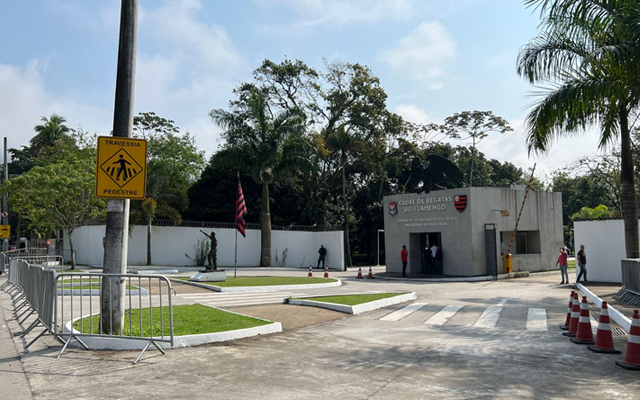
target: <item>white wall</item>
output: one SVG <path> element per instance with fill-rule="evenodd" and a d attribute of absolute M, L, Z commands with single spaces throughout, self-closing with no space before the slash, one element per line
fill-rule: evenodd
<path fill-rule="evenodd" d="M 287 231 L 273 230 L 272 235 L 272 266 L 281 266 L 283 250 L 287 250 L 285 267 L 316 266 L 320 244 L 328 248 L 326 262 L 329 269 L 342 270 L 344 266 L 343 235 L 342 231 L 319 232 Z M 192 266 L 196 264 L 184 255 L 186 254 L 195 259 L 195 244 L 202 239 L 209 240 L 200 232 L 200 228 L 152 226 L 152 261 L 154 265 L 183 266 Z M 81 227 L 75 230 L 73 237 L 78 264 L 103 265 L 103 238 L 105 234 L 105 225 Z M 246 238 L 238 235 L 238 266 L 255 267 L 260 265 L 260 246 L 261 236 L 259 230 L 246 230 Z M 218 243 L 217 261 L 219 267 L 234 267 L 235 229 L 213 228 L 202 228 L 208 235 L 214 230 Z M 129 237 L 128 265 L 146 265 L 147 226 L 134 226 Z M 69 254 L 69 242 L 64 240 L 65 254 Z M 276 249 L 279 262 L 276 264 Z"/>
<path fill-rule="evenodd" d="M 574 245 L 577 253 L 581 244 L 585 244 L 585 250 L 587 257 L 587 273 L 589 281 L 621 283 L 622 279 L 621 268 L 621 260 L 626 257 L 624 233 L 624 224 L 623 220 L 603 220 L 601 221 L 578 221 L 574 223 Z"/>

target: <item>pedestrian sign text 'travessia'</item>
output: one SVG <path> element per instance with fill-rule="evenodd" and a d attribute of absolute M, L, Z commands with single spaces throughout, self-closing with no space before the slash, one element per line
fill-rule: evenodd
<path fill-rule="evenodd" d="M 146 195 L 146 170 L 147 144 L 146 140 L 107 136 L 100 136 L 98 140 L 95 193 L 97 197 L 103 198 L 126 199 L 144 199 Z"/>

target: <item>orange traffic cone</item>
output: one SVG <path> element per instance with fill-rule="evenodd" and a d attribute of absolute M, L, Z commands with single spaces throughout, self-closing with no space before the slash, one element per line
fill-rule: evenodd
<path fill-rule="evenodd" d="M 355 278 L 358 279 L 363 279 L 363 277 L 362 273 L 361 268 L 359 268 L 357 277 Z"/>
<path fill-rule="evenodd" d="M 614 353 L 618 354 L 622 352 L 614 348 L 610 324 L 610 319 L 608 313 L 607 301 L 603 301 L 602 304 L 597 333 L 596 334 L 595 345 L 588 345 L 588 348 L 593 351 L 599 353 Z"/>
<path fill-rule="evenodd" d="M 626 353 L 624 361 L 616 361 L 616 364 L 624 368 L 632 370 L 640 370 L 640 321 L 639 310 L 634 310 L 632 321 L 628 338 Z"/>
<path fill-rule="evenodd" d="M 310 265 L 308 273 L 308 277 L 313 277 L 312 268 Z"/>
<path fill-rule="evenodd" d="M 559 326 L 561 330 L 568 330 L 569 328 L 571 317 L 572 308 L 573 302 L 573 296 L 575 292 L 571 291 L 568 307 L 566 319 L 564 325 Z"/>
<path fill-rule="evenodd" d="M 571 341 L 577 344 L 595 344 L 591 327 L 589 310 L 586 296 L 583 296 L 581 305 L 578 329 L 575 337 L 571 338 Z"/>
<path fill-rule="evenodd" d="M 329 278 L 329 276 L 328 267 L 325 267 L 324 278 Z"/>
<path fill-rule="evenodd" d="M 571 318 L 569 327 L 568 331 L 561 333 L 566 336 L 573 337 L 576 335 L 578 326 L 580 311 L 580 306 L 578 302 L 578 297 L 577 293 L 574 293 L 573 298 Z"/>
<path fill-rule="evenodd" d="M 370 279 L 374 279 L 374 277 L 372 273 L 372 269 L 370 265 L 368 274 L 367 278 Z"/>

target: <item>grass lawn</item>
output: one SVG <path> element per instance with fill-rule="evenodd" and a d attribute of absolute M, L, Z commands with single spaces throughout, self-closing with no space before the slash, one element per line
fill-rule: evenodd
<path fill-rule="evenodd" d="M 226 282 L 197 282 L 200 283 L 214 286 L 225 287 L 240 287 L 263 286 L 292 285 L 311 284 L 315 284 L 336 282 L 338 280 L 332 278 L 300 277 L 279 277 L 275 276 L 273 277 L 244 277 L 230 278 L 228 277 Z M 185 281 L 189 281 L 189 278 L 176 278 Z"/>
<path fill-rule="evenodd" d="M 84 286 L 86 285 L 72 285 L 71 287 L 67 286 L 60 286 L 59 284 L 58 289 L 67 290 L 71 289 L 72 290 L 88 290 L 97 291 L 101 289 L 102 288 L 98 285 Z M 136 286 L 131 286 L 127 285 L 125 290 L 139 290 L 140 288 Z"/>
<path fill-rule="evenodd" d="M 390 293 L 368 294 L 343 295 L 335 296 L 317 297 L 301 299 L 295 299 L 298 300 L 304 300 L 317 301 L 338 304 L 347 305 L 351 306 L 371 302 L 377 300 L 393 297 L 401 295 L 408 293 L 409 292 L 404 292 L 400 293 Z"/>
<path fill-rule="evenodd" d="M 568 260 L 567 265 L 568 263 L 568 269 L 574 269 L 576 268 L 576 264 L 575 260 Z"/>
<path fill-rule="evenodd" d="M 270 324 L 271 322 L 235 314 L 198 304 L 192 305 L 173 306 L 174 333 L 177 336 L 219 332 L 249 328 Z M 160 325 L 160 308 L 154 307 L 151 313 L 149 308 L 128 310 L 125 313 L 125 335 L 130 335 L 136 337 L 151 337 L 150 314 L 153 318 L 153 337 L 162 336 Z M 92 321 L 93 333 L 98 333 L 99 327 L 99 315 L 74 322 L 74 328 L 85 333 L 90 332 L 90 318 Z M 168 336 L 170 332 L 168 307 L 163 307 L 163 315 L 164 335 Z M 140 314 L 142 310 L 142 336 L 140 332 Z M 133 321 L 130 331 L 129 320 Z"/>

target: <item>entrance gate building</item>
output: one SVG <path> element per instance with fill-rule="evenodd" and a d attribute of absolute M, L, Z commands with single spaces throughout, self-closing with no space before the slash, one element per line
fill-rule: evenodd
<path fill-rule="evenodd" d="M 384 197 L 384 236 L 387 272 L 401 273 L 402 267 L 400 256 L 401 246 L 406 245 L 409 252 L 408 274 L 425 274 L 424 254 L 426 248 L 436 244 L 442 249 L 443 274 L 447 276 L 477 276 L 503 273 L 502 254 L 508 248 L 525 193 L 525 186 L 513 185 L 507 188 L 491 188 L 477 187 L 441 190 L 420 194 L 404 194 Z M 562 202 L 561 193 L 530 191 L 524 207 L 519 226 L 511 251 L 514 271 L 537 271 L 553 269 L 559 249 L 563 244 Z"/>

